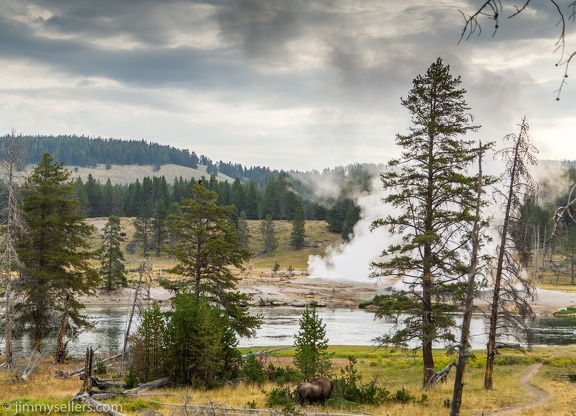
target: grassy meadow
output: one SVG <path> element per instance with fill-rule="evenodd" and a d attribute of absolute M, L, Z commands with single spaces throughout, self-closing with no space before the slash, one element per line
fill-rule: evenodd
<path fill-rule="evenodd" d="M 576 415 L 576 384 L 570 382 L 567 375 L 576 373 L 576 345 L 537 348 L 524 355 L 515 351 L 504 349 L 496 361 L 493 391 L 484 391 L 483 384 L 485 359 L 484 351 L 475 351 L 467 366 L 461 415 L 479 415 L 516 405 L 540 401 L 536 407 L 513 410 L 506 415 Z M 325 407 L 317 406 L 305 410 L 309 413 L 390 415 L 448 415 L 453 386 L 455 368 L 451 371 L 447 382 L 427 391 L 422 390 L 422 362 L 419 351 L 392 351 L 386 348 L 376 349 L 372 346 L 331 346 L 329 352 L 333 353 L 334 379 L 341 376 L 340 370 L 347 365 L 349 355 L 357 359 L 356 367 L 364 384 L 375 380 L 377 385 L 388 390 L 392 397 L 404 391 L 405 402 L 392 401 L 383 406 L 374 406 L 330 401 Z M 216 390 L 198 390 L 181 387 L 171 387 L 148 391 L 137 397 L 117 397 L 100 401 L 127 415 L 238 414 L 250 414 L 250 408 L 266 408 L 266 393 L 279 386 L 270 382 L 262 385 L 253 385 L 239 381 Z M 48 357 L 25 381 L 20 378 L 21 368 L 25 366 L 26 357 L 16 350 L 18 366 L 12 370 L 0 370 L 0 414 L 12 415 L 61 414 L 85 414 L 81 407 L 72 407 L 67 403 L 80 389 L 82 382 L 78 377 L 63 378 L 57 375 L 59 370 L 69 371 L 83 366 L 81 359 L 73 359 L 62 365 L 53 364 Z M 279 247 L 272 253 L 260 254 L 262 242 L 258 229 L 260 221 L 250 221 L 250 250 L 255 253 L 242 276 L 249 278 L 270 272 L 276 262 L 282 271 L 291 267 L 297 272 L 306 272 L 308 255 L 321 255 L 328 245 L 341 243 L 341 237 L 328 233 L 324 221 L 306 222 L 307 246 L 298 252 L 289 247 L 291 223 L 277 220 L 276 225 Z M 154 277 L 170 277 L 166 270 L 175 264 L 172 259 L 162 252 L 159 256 L 152 252 L 148 255 L 152 264 Z M 269 354 L 267 363 L 277 367 L 292 366 L 293 347 Z M 133 254 L 126 253 L 126 262 L 130 280 L 138 279 L 138 266 L 145 258 L 138 248 Z M 540 399 L 526 389 L 520 380 L 538 363 L 543 365 L 529 381 L 542 389 Z M 458 357 L 447 355 L 446 350 L 435 350 L 436 371 Z M 127 235 L 125 245 L 131 240 L 134 231 L 131 218 L 123 218 L 121 224 Z M 117 378 L 116 369 L 112 368 L 100 378 Z M 90 220 L 98 229 L 106 223 L 105 218 Z M 100 244 L 100 239 L 96 234 L 91 242 L 95 248 Z M 271 349 L 264 346 L 250 349 L 254 352 Z M 222 410 L 225 408 L 247 409 L 243 411 Z M 547 288 L 558 289 L 554 282 Z M 296 406 L 299 412 L 305 411 Z"/>
<path fill-rule="evenodd" d="M 538 399 L 530 395 L 521 384 L 520 380 L 536 362 L 543 365 L 530 381 L 542 389 L 546 399 L 541 405 L 505 414 L 510 415 L 573 415 L 576 410 L 576 386 L 561 375 L 576 372 L 576 347 L 572 346 L 537 348 L 525 355 L 515 352 L 508 352 L 498 358 L 494 376 L 494 391 L 483 390 L 483 379 L 485 358 L 482 351 L 476 351 L 476 358 L 470 361 L 467 367 L 461 415 L 478 415 L 519 404 L 534 402 Z M 381 406 L 375 406 L 328 402 L 325 407 L 317 406 L 305 409 L 309 412 L 384 415 L 446 415 L 450 412 L 447 406 L 452 398 L 453 372 L 449 375 L 447 384 L 441 384 L 428 391 L 421 390 L 422 362 L 419 356 L 409 352 L 393 351 L 365 346 L 332 346 L 334 371 L 334 377 L 340 377 L 339 369 L 348 363 L 347 356 L 354 356 L 357 360 L 356 366 L 365 383 L 376 379 L 378 385 L 387 389 L 393 396 L 402 390 L 415 400 L 404 403 L 391 403 Z M 136 398 L 118 397 L 100 401 L 128 415 L 224 414 L 240 414 L 221 410 L 225 407 L 239 409 L 266 408 L 266 393 L 278 386 L 271 383 L 256 385 L 240 383 L 209 391 L 178 387 L 171 387 L 149 391 Z M 59 366 L 46 361 L 32 376 L 31 380 L 22 382 L 14 371 L 0 371 L 0 401 L 3 405 L 3 414 L 35 415 L 43 414 L 37 409 L 66 408 L 69 399 L 77 393 L 82 383 L 77 377 L 64 379 L 56 375 L 57 370 L 62 369 L 67 371 L 82 364 L 74 362 Z M 269 354 L 270 363 L 277 367 L 291 365 L 293 348 Z M 437 368 L 442 367 L 455 357 L 447 356 L 445 351 L 437 350 L 435 356 Z M 200 413 L 199 406 L 212 407 L 212 412 Z M 115 377 L 113 373 L 99 377 Z M 80 411 L 69 414 L 84 414 Z M 427 398 L 422 402 L 423 394 Z"/>

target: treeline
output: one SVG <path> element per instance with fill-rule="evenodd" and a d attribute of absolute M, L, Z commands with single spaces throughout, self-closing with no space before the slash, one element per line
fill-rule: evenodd
<path fill-rule="evenodd" d="M 18 136 L 18 140 L 25 145 L 26 151 L 23 163 L 28 164 L 36 164 L 42 160 L 44 153 L 48 153 L 56 160 L 60 161 L 69 166 L 94 167 L 99 164 L 114 165 L 153 165 L 158 170 L 164 164 L 174 164 L 196 169 L 200 165 L 206 166 L 208 174 L 217 175 L 219 172 L 233 178 L 260 180 L 278 172 L 265 167 L 245 167 L 241 164 L 220 161 L 216 162 L 203 155 L 199 156 L 193 151 L 141 140 L 125 140 L 108 138 L 67 135 L 50 136 L 42 135 L 32 136 Z M 4 149 L 11 135 L 0 136 L 0 142 Z"/>
<path fill-rule="evenodd" d="M 160 209 L 167 208 L 175 204 L 181 205 L 183 200 L 192 197 L 192 185 L 199 180 L 210 190 L 218 194 L 218 204 L 224 206 L 233 205 L 232 219 L 237 220 L 243 211 L 248 220 L 259 220 L 270 216 L 274 220 L 293 220 L 295 215 L 302 209 L 306 220 L 327 220 L 331 232 L 340 233 L 346 238 L 359 218 L 360 210 L 349 197 L 341 197 L 331 202 L 331 206 L 327 208 L 323 203 L 303 197 L 296 189 L 304 189 L 305 185 L 296 180 L 292 180 L 287 173 L 282 173 L 275 177 L 270 177 L 265 186 L 261 189 L 253 179 L 243 184 L 238 178 L 231 183 L 227 181 L 220 181 L 213 175 L 209 178 L 190 179 L 176 178 L 170 183 L 162 176 L 145 177 L 130 184 L 112 184 L 109 179 L 103 184 L 90 174 L 85 182 L 80 178 L 75 179 L 75 192 L 80 202 L 82 215 L 90 218 L 115 216 L 126 217 L 137 217 L 147 213 L 152 216 Z"/>

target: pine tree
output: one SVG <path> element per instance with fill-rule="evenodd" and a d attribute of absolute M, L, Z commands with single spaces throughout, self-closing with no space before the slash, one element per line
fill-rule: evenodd
<path fill-rule="evenodd" d="M 166 239 L 166 221 L 168 216 L 168 212 L 164 200 L 158 199 L 156 203 L 152 220 L 153 237 L 154 243 L 156 250 L 156 254 L 159 255 Z"/>
<path fill-rule="evenodd" d="M 329 375 L 331 368 L 331 359 L 333 355 L 327 352 L 328 346 L 328 339 L 325 338 L 326 334 L 326 326 L 316 312 L 315 308 L 306 306 L 299 321 L 299 331 L 295 336 L 295 351 L 293 361 L 296 368 L 303 377 L 304 380 L 310 380 L 317 377 Z"/>
<path fill-rule="evenodd" d="M 396 142 L 403 150 L 400 158 L 390 161 L 388 169 L 380 175 L 383 185 L 388 194 L 383 201 L 396 209 L 395 214 L 375 220 L 372 224 L 373 228 L 384 226 L 393 234 L 402 235 L 401 243 L 389 245 L 383 252 L 383 261 L 373 263 L 374 275 L 399 276 L 408 282 L 408 289 L 391 295 L 396 302 L 386 302 L 394 311 L 383 307 L 379 312 L 379 316 L 397 312 L 398 307 L 417 313 L 397 314 L 399 326 L 394 334 L 379 337 L 381 343 L 404 345 L 407 341 L 416 339 L 421 342 L 423 358 L 423 386 L 434 373 L 433 341 L 455 342 L 452 330 L 455 324 L 451 316 L 432 302 L 447 293 L 463 297 L 468 266 L 466 261 L 470 246 L 470 231 L 475 218 L 476 193 L 478 178 L 467 173 L 469 167 L 486 148 L 474 147 L 474 142 L 462 139 L 466 133 L 477 130 L 478 126 L 472 125 L 469 110 L 464 99 L 465 90 L 458 87 L 462 80 L 451 76 L 449 67 L 439 58 L 429 68 L 424 76 L 417 76 L 407 98 L 400 100 L 412 115 L 412 125 L 407 135 L 397 135 Z"/>
<path fill-rule="evenodd" d="M 169 371 L 168 357 L 167 332 L 167 322 L 158 302 L 154 301 L 142 314 L 142 320 L 135 338 L 132 340 L 134 355 L 135 370 L 139 376 L 141 382 L 145 382 L 161 378 L 167 375 Z"/>
<path fill-rule="evenodd" d="M 241 211 L 238 223 L 238 228 L 239 242 L 243 248 L 248 248 L 250 236 L 247 218 L 245 211 Z"/>
<path fill-rule="evenodd" d="M 144 202 L 141 205 L 138 215 L 134 220 L 133 223 L 135 229 L 134 236 L 134 240 L 139 243 L 142 249 L 145 256 L 150 248 L 150 244 L 152 236 L 152 214 L 148 205 L 148 203 Z"/>
<path fill-rule="evenodd" d="M 229 379 L 234 378 L 236 373 L 239 369 L 240 355 L 236 347 L 238 343 L 232 324 L 226 313 L 217 306 L 212 306 L 204 296 L 197 298 L 194 293 L 185 291 L 176 295 L 172 300 L 173 310 L 170 316 L 167 328 L 167 338 L 168 348 L 167 355 L 169 362 L 170 374 L 178 381 L 186 384 L 212 386 L 216 385 L 221 378 Z"/>
<path fill-rule="evenodd" d="M 273 251 L 277 248 L 278 244 L 275 233 L 274 223 L 272 217 L 272 215 L 268 214 L 265 219 L 261 221 L 260 230 L 263 240 L 263 253 L 269 253 Z"/>
<path fill-rule="evenodd" d="M 245 263 L 252 254 L 240 244 L 235 228 L 229 221 L 228 216 L 233 206 L 218 206 L 216 193 L 207 189 L 200 183 L 195 183 L 193 187 L 194 198 L 182 200 L 182 214 L 171 216 L 168 223 L 168 229 L 175 237 L 174 247 L 168 250 L 177 259 L 178 264 L 169 271 L 183 276 L 198 300 L 203 295 L 212 303 L 221 307 L 230 317 L 236 331 L 243 336 L 251 336 L 260 324 L 260 317 L 251 316 L 243 306 L 250 300 L 250 296 L 236 291 L 239 278 L 232 268 L 243 269 Z"/>
<path fill-rule="evenodd" d="M 124 255 L 121 248 L 121 243 L 125 240 L 121 233 L 120 218 L 115 216 L 110 216 L 103 229 L 102 244 L 100 251 L 101 266 L 100 273 L 104 280 L 104 287 L 108 290 L 112 290 L 118 287 L 127 287 L 127 282 L 124 261 Z"/>
<path fill-rule="evenodd" d="M 305 231 L 305 225 L 304 212 L 302 207 L 300 203 L 296 209 L 296 213 L 292 222 L 292 230 L 290 239 L 291 245 L 294 249 L 299 250 L 304 246 L 305 238 L 306 238 Z"/>
<path fill-rule="evenodd" d="M 29 227 L 26 237 L 20 239 L 17 249 L 23 267 L 18 284 L 20 296 L 14 308 L 18 323 L 32 336 L 34 349 L 41 350 L 43 339 L 61 326 L 57 317 L 67 311 L 68 316 L 77 327 L 89 326 L 89 323 L 81 313 L 84 306 L 78 299 L 82 296 L 93 294 L 98 284 L 98 273 L 91 265 L 89 261 L 93 255 L 89 250 L 90 246 L 87 240 L 95 230 L 84 222 L 85 218 L 78 214 L 79 204 L 73 193 L 74 185 L 70 178 L 70 172 L 64 169 L 62 163 L 56 163 L 49 154 L 45 154 L 42 160 L 34 169 L 23 185 L 22 190 L 22 211 Z"/>

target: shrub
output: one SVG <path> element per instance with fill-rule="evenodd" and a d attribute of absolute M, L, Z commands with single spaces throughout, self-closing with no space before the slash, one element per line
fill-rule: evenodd
<path fill-rule="evenodd" d="M 260 385 L 265 382 L 267 378 L 267 374 L 265 370 L 261 367 L 255 355 L 250 351 L 243 363 L 242 367 L 240 371 L 240 377 L 246 381 L 250 383 L 256 384 Z"/>
<path fill-rule="evenodd" d="M 290 407 L 294 408 L 295 402 L 293 398 L 289 387 L 277 387 L 273 388 L 270 392 L 265 392 L 266 396 L 266 407 L 281 407 L 284 409 L 290 408 Z"/>

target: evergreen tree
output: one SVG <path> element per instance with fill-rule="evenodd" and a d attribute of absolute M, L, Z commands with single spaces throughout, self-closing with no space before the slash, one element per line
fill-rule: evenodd
<path fill-rule="evenodd" d="M 291 246 L 297 250 L 301 249 L 304 245 L 305 239 L 306 238 L 305 231 L 305 226 L 304 213 L 303 209 L 301 205 L 299 205 L 294 216 L 292 223 L 292 229 L 290 243 L 291 241 Z"/>
<path fill-rule="evenodd" d="M 248 248 L 249 242 L 250 237 L 248 224 L 246 215 L 245 211 L 241 211 L 240 216 L 238 223 L 238 236 L 240 244 L 244 248 Z"/>
<path fill-rule="evenodd" d="M 383 185 L 388 194 L 383 201 L 393 206 L 397 213 L 374 221 L 372 227 L 386 226 L 392 234 L 402 235 L 402 242 L 391 245 L 383 251 L 383 261 L 373 263 L 374 275 L 401 276 L 408 284 L 408 289 L 389 295 L 399 302 L 385 302 L 397 313 L 399 304 L 413 313 L 397 314 L 399 327 L 396 333 L 378 338 L 383 344 L 405 345 L 406 341 L 416 339 L 421 342 L 423 358 L 423 386 L 434 373 L 433 341 L 455 342 L 452 330 L 455 324 L 452 317 L 446 314 L 441 305 L 433 304 L 433 299 L 439 299 L 447 293 L 463 297 L 468 266 L 466 259 L 469 252 L 470 230 L 474 221 L 478 178 L 467 174 L 467 170 L 485 148 L 475 148 L 472 141 L 467 141 L 462 138 L 468 131 L 476 131 L 478 127 L 470 124 L 471 118 L 464 97 L 465 90 L 459 88 L 461 80 L 452 76 L 449 69 L 440 58 L 429 67 L 424 76 L 417 76 L 407 98 L 400 100 L 412 115 L 412 126 L 408 135 L 397 135 L 396 142 L 403 150 L 400 158 L 389 162 L 390 168 L 380 175 Z M 385 306 L 379 312 L 380 316 L 394 312 Z"/>
<path fill-rule="evenodd" d="M 152 223 L 152 216 L 148 203 L 144 202 L 141 206 L 138 216 L 134 219 L 133 224 L 135 229 L 134 236 L 134 240 L 141 245 L 144 255 L 146 255 L 150 247 L 153 226 Z"/>
<path fill-rule="evenodd" d="M 194 198 L 182 200 L 182 214 L 170 216 L 167 229 L 176 237 L 174 247 L 168 250 L 177 259 L 178 264 L 169 271 L 185 277 L 197 300 L 204 296 L 212 303 L 221 307 L 230 317 L 236 331 L 243 336 L 251 336 L 260 324 L 260 317 L 250 316 L 244 305 L 249 301 L 250 296 L 236 291 L 239 278 L 230 267 L 242 269 L 252 254 L 247 250 L 241 247 L 236 230 L 227 218 L 233 206 L 218 206 L 216 193 L 207 189 L 200 183 L 195 183 L 193 189 Z"/>
<path fill-rule="evenodd" d="M 100 184 L 90 173 L 84 187 L 85 191 L 89 204 L 89 211 L 88 216 L 93 218 L 101 216 L 102 210 L 101 203 L 102 205 L 102 197 Z"/>
<path fill-rule="evenodd" d="M 247 219 L 255 220 L 260 218 L 259 211 L 260 197 L 260 193 L 257 186 L 255 181 L 251 180 L 248 184 L 245 197 L 245 208 Z"/>
<path fill-rule="evenodd" d="M 346 212 L 345 218 L 342 224 L 342 229 L 341 236 L 345 241 L 349 241 L 350 237 L 353 233 L 354 227 L 360 218 L 360 208 L 351 201 Z"/>
<path fill-rule="evenodd" d="M 333 355 L 327 352 L 328 346 L 328 339 L 325 338 L 326 334 L 326 326 L 323 321 L 317 314 L 315 308 L 307 305 L 299 321 L 299 331 L 295 336 L 295 351 L 293 361 L 296 368 L 306 381 L 319 377 L 329 375 L 331 368 L 331 359 Z"/>
<path fill-rule="evenodd" d="M 154 301 L 150 306 L 142 312 L 142 320 L 135 338 L 132 340 L 134 355 L 134 359 L 135 369 L 141 382 L 146 382 L 164 377 L 169 373 L 167 334 L 167 322 L 158 302 Z"/>
<path fill-rule="evenodd" d="M 34 169 L 23 185 L 22 190 L 22 210 L 29 228 L 26 236 L 20 239 L 17 250 L 23 266 L 18 284 L 20 296 L 14 308 L 18 323 L 32 336 L 34 349 L 41 350 L 42 340 L 60 326 L 57 317 L 67 309 L 68 316 L 77 327 L 89 326 L 89 323 L 81 313 L 84 305 L 77 299 L 82 296 L 93 294 L 98 284 L 98 273 L 91 265 L 89 261 L 93 254 L 88 251 L 90 246 L 87 240 L 95 230 L 84 222 L 85 218 L 78 214 L 79 204 L 73 193 L 74 185 L 70 178 L 70 172 L 64 169 L 62 163 L 56 163 L 49 154 L 45 154 L 43 159 Z"/>
<path fill-rule="evenodd" d="M 124 255 L 121 248 L 121 244 L 124 240 L 121 231 L 120 218 L 115 216 L 110 216 L 103 229 L 102 244 L 100 251 L 101 266 L 100 273 L 104 280 L 104 288 L 108 290 L 112 290 L 118 287 L 127 287 L 126 275 L 124 261 Z"/>
<path fill-rule="evenodd" d="M 239 368 L 240 354 L 236 347 L 238 343 L 232 324 L 227 314 L 217 306 L 212 306 L 204 296 L 197 298 L 194 293 L 185 291 L 176 295 L 172 300 L 173 310 L 171 314 L 167 328 L 168 356 L 170 367 L 170 374 L 179 382 L 187 384 L 211 387 L 216 385 L 224 379 L 234 378 Z"/>
<path fill-rule="evenodd" d="M 272 214 L 267 214 L 266 219 L 261 221 L 260 230 L 263 240 L 263 253 L 269 253 L 273 251 L 277 248 L 278 242 L 276 236 L 276 232 L 274 227 L 274 223 L 272 219 Z"/>
<path fill-rule="evenodd" d="M 165 203 L 163 199 L 158 199 L 154 211 L 154 215 L 152 219 L 152 223 L 154 244 L 156 249 L 156 254 L 159 255 L 166 239 L 166 222 L 168 214 Z"/>

